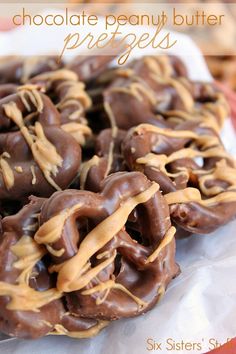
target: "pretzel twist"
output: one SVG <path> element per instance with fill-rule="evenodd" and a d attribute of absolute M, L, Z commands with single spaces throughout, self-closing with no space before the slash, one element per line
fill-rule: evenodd
<path fill-rule="evenodd" d="M 73 316 L 65 306 L 61 292 L 56 289 L 52 275 L 50 275 L 47 268 L 48 264 L 47 250 L 43 246 L 39 245 L 34 241 L 33 237 L 39 226 L 38 220 L 41 208 L 44 200 L 33 197 L 30 203 L 23 208 L 18 214 L 4 218 L 2 222 L 2 232 L 0 246 L 0 330 L 8 335 L 17 337 L 34 339 L 49 334 L 64 334 L 72 337 L 81 338 L 86 338 L 97 334 L 109 322 L 93 319 L 87 319 Z"/>
<path fill-rule="evenodd" d="M 139 173 L 124 173 L 120 172 L 112 175 L 105 179 L 100 194 L 84 191 L 67 191 L 55 193 L 43 206 L 40 219 L 41 226 L 34 237 L 38 244 L 44 244 L 51 254 L 54 265 L 50 269 L 58 274 L 57 281 L 57 289 L 66 293 L 67 304 L 70 311 L 81 316 L 108 320 L 137 315 L 150 309 L 157 301 L 169 282 L 179 271 L 174 261 L 175 245 L 174 237 L 175 229 L 171 226 L 166 203 L 158 190 L 158 185 L 147 180 L 145 176 Z M 131 213 L 136 215 L 135 223 L 139 230 L 139 242 L 129 232 L 128 220 Z M 147 232 L 146 220 L 150 226 Z"/>
<path fill-rule="evenodd" d="M 214 130 L 197 125 L 199 124 L 192 125 L 191 130 L 178 130 L 164 129 L 146 124 L 142 124 L 132 129 L 127 135 L 123 143 L 123 151 L 126 162 L 130 169 L 141 171 L 147 175 L 149 179 L 157 182 L 165 195 L 165 198 L 170 206 L 170 213 L 174 221 L 186 230 L 197 233 L 207 233 L 212 231 L 231 220 L 235 217 L 236 195 L 236 165 L 235 161 L 226 151 L 219 137 Z"/>
<path fill-rule="evenodd" d="M 87 139 L 91 137 L 92 133 L 91 129 L 88 127 L 88 123 L 85 117 L 85 112 L 91 105 L 91 99 L 85 91 L 85 86 L 83 82 L 79 81 L 76 73 L 66 69 L 62 69 L 51 72 L 47 72 L 34 77 L 30 82 L 37 85 L 53 99 L 60 113 L 62 129 L 69 133 L 78 141 L 80 145 L 84 145 Z"/>
<path fill-rule="evenodd" d="M 216 91 L 212 85 L 208 83 L 192 82 L 180 72 L 178 76 L 169 63 L 167 58 L 163 59 L 165 65 L 163 70 L 160 64 L 160 58 L 146 57 L 137 60 L 126 69 L 122 70 L 120 75 L 113 80 L 104 93 L 104 99 L 105 105 L 109 105 L 118 127 L 126 130 L 133 126 L 143 123 L 147 123 L 159 126 L 162 122 L 164 117 L 166 121 L 166 126 L 173 127 L 181 122 L 188 121 L 199 121 L 211 126 L 217 131 L 221 129 L 225 119 L 229 113 L 229 108 L 224 96 L 221 92 Z"/>
<path fill-rule="evenodd" d="M 76 175 L 79 167 L 81 156 L 80 147 L 72 137 L 60 128 L 60 116 L 57 110 L 49 98 L 39 91 L 32 85 L 26 85 L 18 88 L 17 93 L 6 97 L 0 100 L 0 186 L 1 200 L 18 200 L 22 201 L 32 193 L 41 196 L 48 196 L 55 190 L 65 189 L 72 182 Z"/>

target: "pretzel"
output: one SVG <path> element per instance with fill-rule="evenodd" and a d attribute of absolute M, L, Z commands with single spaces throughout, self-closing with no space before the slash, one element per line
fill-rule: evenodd
<path fill-rule="evenodd" d="M 117 126 L 122 129 L 128 129 L 138 124 L 145 123 L 159 125 L 160 115 L 165 117 L 167 121 L 172 127 L 184 121 L 199 121 L 212 126 L 217 132 L 221 129 L 225 118 L 229 115 L 229 108 L 223 94 L 219 92 L 209 83 L 192 82 L 187 77 L 181 76 L 176 76 L 167 60 L 161 57 L 145 57 L 136 61 L 126 69 L 121 70 L 119 75 L 112 82 L 104 92 L 104 103 L 105 109 L 109 117 L 112 112 Z M 107 107 L 110 106 L 109 113 Z M 159 64 L 161 60 L 162 66 Z"/>
<path fill-rule="evenodd" d="M 33 236 L 38 228 L 38 217 L 44 200 L 32 196 L 30 204 L 26 205 L 18 214 L 3 219 L 0 247 L 0 330 L 6 334 L 21 338 L 34 339 L 49 334 L 62 334 L 78 338 L 84 338 L 92 336 L 98 333 L 109 322 L 92 319 L 88 319 L 76 317 L 68 311 L 63 300 L 62 293 L 55 288 L 53 276 L 48 273 L 47 264 L 48 264 L 47 251 L 43 246 L 39 245 L 34 241 Z"/>
<path fill-rule="evenodd" d="M 28 85 L 19 87 L 17 93 L 6 97 L 0 100 L 0 192 L 1 202 L 8 200 L 22 201 L 31 194 L 47 197 L 55 190 L 63 189 L 69 186 L 77 174 L 79 168 L 81 156 L 81 151 L 80 147 L 74 139 L 60 128 L 60 116 L 57 110 L 49 98 L 39 91 L 33 86 Z"/>
<path fill-rule="evenodd" d="M 126 134 L 126 132 L 122 130 L 115 131 L 114 137 L 111 129 L 104 129 L 97 137 L 95 143 L 95 154 L 92 158 L 87 161 L 83 162 L 80 169 L 80 189 L 84 189 L 96 192 L 100 191 L 101 186 L 101 182 L 110 174 L 116 172 L 125 170 L 124 161 L 121 151 L 121 144 Z"/>
<path fill-rule="evenodd" d="M 29 82 L 37 85 L 52 98 L 60 113 L 62 129 L 71 134 L 78 141 L 80 145 L 84 145 L 86 141 L 92 134 L 92 132 L 85 117 L 85 111 L 92 105 L 91 99 L 85 91 L 85 86 L 83 82 L 79 81 L 77 74 L 75 72 L 65 69 L 55 70 L 57 71 L 46 72 L 34 77 Z"/>
<path fill-rule="evenodd" d="M 44 203 L 40 216 L 40 227 L 33 238 L 40 245 L 44 245 L 51 255 L 53 264 L 50 268 L 50 272 L 57 272 L 57 290 L 65 293 L 66 302 L 70 312 L 81 317 L 94 318 L 101 320 L 113 320 L 123 317 L 136 316 L 149 310 L 160 298 L 171 279 L 178 274 L 179 269 L 174 260 L 175 250 L 175 228 L 171 226 L 168 211 L 168 207 L 156 183 L 152 183 L 142 174 L 138 172 L 119 172 L 109 176 L 104 181 L 100 193 L 70 190 L 55 193 Z M 137 225 L 139 232 L 135 237 L 126 224 L 130 214 L 133 215 L 132 222 Z"/>
<path fill-rule="evenodd" d="M 52 56 L 23 57 L 18 57 L 12 56 L 14 57 L 6 57 L 0 61 L 0 84 L 7 84 L 11 83 L 24 84 L 32 77 L 39 74 L 44 72 L 58 69 L 60 66 L 57 61 L 57 58 Z"/>
<path fill-rule="evenodd" d="M 88 86 L 88 91 L 90 96 L 93 100 L 93 105 L 92 109 L 95 115 L 103 115 L 104 90 L 115 81 L 121 78 L 126 79 L 137 71 L 137 75 L 144 70 L 143 76 L 146 77 L 146 71 L 145 61 L 138 60 L 134 60 L 131 64 L 126 67 L 118 68 L 110 67 L 105 71 L 100 74 L 93 83 L 93 85 Z M 145 59 L 150 65 L 155 67 L 158 71 L 160 75 L 181 76 L 187 76 L 187 72 L 185 67 L 181 61 L 177 57 L 173 56 L 159 56 L 155 57 L 146 57 Z M 127 122 L 123 122 L 124 129 L 126 129 Z M 109 102 L 105 104 L 105 111 L 107 106 Z M 157 119 L 154 120 L 157 121 Z"/>
<path fill-rule="evenodd" d="M 187 231 L 198 233 L 208 233 L 227 223 L 236 216 L 236 165 L 235 161 L 226 151 L 219 137 L 214 130 L 197 124 L 189 124 L 189 128 L 185 130 L 178 130 L 164 129 L 146 124 L 139 125 L 131 130 L 127 135 L 123 143 L 123 150 L 125 161 L 131 170 L 136 170 L 141 171 L 151 180 L 159 183 L 161 190 L 165 194 L 165 198 L 170 207 L 170 212 L 172 220 Z M 202 164 L 198 159 L 202 159 Z"/>

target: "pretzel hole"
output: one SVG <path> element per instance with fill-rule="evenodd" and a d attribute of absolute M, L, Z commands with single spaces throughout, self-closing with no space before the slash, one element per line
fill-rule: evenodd
<path fill-rule="evenodd" d="M 0 206 L 0 211 L 2 215 L 2 216 L 6 216 L 15 214 L 22 208 L 22 204 L 21 202 L 16 200 L 12 201 L 6 200 L 2 200 Z"/>
<path fill-rule="evenodd" d="M 196 164 L 201 168 L 204 166 L 204 159 L 201 157 L 197 157 L 193 159 Z"/>
<path fill-rule="evenodd" d="M 115 275 L 116 278 L 119 274 L 121 269 L 121 256 L 122 255 L 118 254 L 117 255 L 114 262 L 114 270 L 113 274 Z"/>
<path fill-rule="evenodd" d="M 128 227 L 128 232 L 130 236 L 131 236 L 133 240 L 137 241 L 139 244 L 143 244 L 143 240 L 142 236 L 138 230 L 134 228 L 138 226 L 136 225 L 137 226 L 133 225 L 133 229 L 131 225 L 128 225 L 131 227 Z"/>
<path fill-rule="evenodd" d="M 89 226 L 89 221 L 88 219 L 84 217 L 79 217 L 81 218 L 76 219 L 76 227 L 79 233 L 79 242 L 78 247 L 81 242 L 92 229 L 93 228 L 90 224 Z"/>
<path fill-rule="evenodd" d="M 203 95 L 201 96 L 196 97 L 196 103 L 202 104 L 209 103 L 213 103 L 217 100 L 214 97 L 207 95 L 203 93 Z"/>

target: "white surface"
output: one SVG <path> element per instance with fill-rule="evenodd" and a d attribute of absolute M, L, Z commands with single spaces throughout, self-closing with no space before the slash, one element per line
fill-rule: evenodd
<path fill-rule="evenodd" d="M 235 319 L 236 303 L 236 222 L 233 222 L 210 235 L 204 236 L 197 235 L 177 242 L 177 258 L 182 270 L 181 275 L 171 283 L 161 303 L 148 313 L 138 318 L 114 322 L 97 337 L 85 340 L 76 340 L 64 337 L 48 337 L 35 341 L 26 341 L 11 339 L 0 344 L 0 353 L 9 354 L 38 354 L 45 353 L 72 354 L 76 353 L 97 354 L 112 354 L 175 353 L 202 353 L 210 350 L 208 342 L 212 337 L 223 342 L 228 338 L 236 336 L 236 323 Z M 204 80 L 209 80 L 210 76 L 199 50 L 189 39 L 181 35 L 182 46 L 187 46 L 193 57 L 181 56 L 186 64 L 193 79 Z M 189 351 L 181 350 L 166 351 L 165 342 L 169 337 L 176 341 L 200 342 L 202 349 Z M 223 135 L 229 150 L 236 153 L 235 137 L 231 125 L 227 122 Z M 4 52 L 8 53 L 6 37 L 10 36 L 14 47 L 17 39 L 26 33 L 22 29 L 18 32 L 0 35 L 0 54 L 2 50 L 2 39 L 5 39 Z M 162 351 L 147 351 L 147 338 L 152 338 L 157 342 L 162 342 Z M 19 45 L 19 54 L 23 54 Z M 41 43 L 34 39 L 34 43 Z M 31 35 L 27 32 L 27 38 Z M 44 41 L 47 36 L 45 32 Z"/>

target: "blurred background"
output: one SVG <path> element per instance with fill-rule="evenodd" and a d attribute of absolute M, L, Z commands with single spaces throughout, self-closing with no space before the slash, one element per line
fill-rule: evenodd
<path fill-rule="evenodd" d="M 199 1 L 195 0 L 194 3 L 205 4 L 214 5 L 214 11 L 227 11 L 227 21 L 223 29 L 219 28 L 210 38 L 208 33 L 204 33 L 208 30 L 200 28 L 201 34 L 198 33 L 194 39 L 201 50 L 204 56 L 208 66 L 217 86 L 225 92 L 231 105 L 232 113 L 235 129 L 236 127 L 236 57 L 235 53 L 236 43 L 236 9 L 235 2 L 221 1 Z M 122 8 L 121 3 L 125 3 L 130 5 L 130 12 L 136 8 L 138 3 L 142 3 L 145 1 L 115 0 L 111 1 L 107 0 L 69 0 L 68 2 L 71 6 L 84 3 L 94 3 L 94 10 L 101 9 L 101 2 L 103 5 L 104 9 L 112 13 L 116 13 Z M 8 31 L 12 29 L 12 25 L 11 23 L 5 14 L 0 14 L 0 31 Z M 48 2 L 52 8 L 54 3 L 56 4 L 61 3 L 65 4 L 65 1 L 61 0 L 42 0 L 40 3 L 42 8 L 48 6 Z M 194 1 L 175 1 L 177 0 L 160 1 L 148 0 L 148 3 L 182 3 L 191 3 Z M 188 34 L 189 29 L 185 27 L 179 27 L 178 31 L 184 30 L 184 34 Z M 39 3 L 39 1 L 29 0 L 24 0 L 24 3 Z M 21 3 L 15 0 L 2 1 L 2 2 L 13 3 Z M 213 52 L 218 54 L 216 55 L 209 55 L 211 52 L 211 48 Z M 149 6 L 147 11 L 151 11 L 151 6 Z M 194 36 L 193 30 L 190 36 Z"/>

